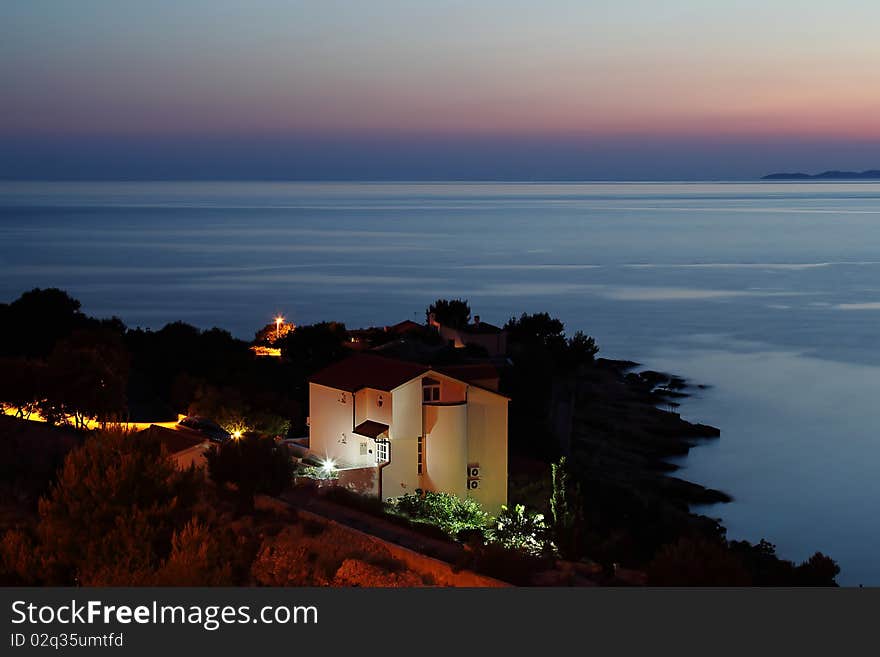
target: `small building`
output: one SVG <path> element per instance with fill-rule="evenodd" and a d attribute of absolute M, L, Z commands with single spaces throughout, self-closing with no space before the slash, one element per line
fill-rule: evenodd
<path fill-rule="evenodd" d="M 409 320 L 405 320 L 396 324 L 382 327 L 373 327 L 358 329 L 351 329 L 347 331 L 348 339 L 345 346 L 354 351 L 364 351 L 394 342 L 400 341 L 414 335 L 418 336 L 426 331 L 428 327 Z"/>
<path fill-rule="evenodd" d="M 504 329 L 482 321 L 479 315 L 475 315 L 472 323 L 460 328 L 450 327 L 439 322 L 432 316 L 429 320 L 429 324 L 435 328 L 443 340 L 457 348 L 462 348 L 469 345 L 479 346 L 485 349 L 489 357 L 495 357 L 504 356 L 507 351 L 507 333 Z"/>
<path fill-rule="evenodd" d="M 491 365 L 469 365 L 438 367 L 368 354 L 357 354 L 328 367 L 312 376 L 309 383 L 310 449 L 313 456 L 333 464 L 340 472 L 340 479 L 372 482 L 361 490 L 389 499 L 421 489 L 472 497 L 481 503 L 486 510 L 496 513 L 507 500 L 508 452 L 507 440 L 509 399 L 498 392 L 498 377 Z"/>
<path fill-rule="evenodd" d="M 205 469 L 207 465 L 206 453 L 212 447 L 212 441 L 204 434 L 198 431 L 181 426 L 170 428 L 154 424 L 142 431 L 138 432 L 138 436 L 143 436 L 159 441 L 167 452 L 169 458 L 179 470 L 186 470 L 192 466 L 199 470 Z"/>

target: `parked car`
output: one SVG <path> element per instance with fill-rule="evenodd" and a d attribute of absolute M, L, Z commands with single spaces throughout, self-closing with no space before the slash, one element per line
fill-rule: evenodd
<path fill-rule="evenodd" d="M 231 439 L 231 434 L 216 423 L 209 419 L 198 416 L 187 416 L 179 420 L 178 424 L 185 427 L 198 431 L 204 434 L 207 438 L 213 442 L 222 443 Z"/>

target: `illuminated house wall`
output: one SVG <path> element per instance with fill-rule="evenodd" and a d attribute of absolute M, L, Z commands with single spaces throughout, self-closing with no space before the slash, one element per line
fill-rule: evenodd
<path fill-rule="evenodd" d="M 348 466 L 364 466 L 375 465 L 375 455 L 361 454 L 360 444 L 364 439 L 353 434 L 354 420 L 354 397 L 353 393 L 310 383 L 310 451 L 319 458 L 324 459 L 330 458 L 339 463 Z"/>
<path fill-rule="evenodd" d="M 402 383 L 391 382 L 387 391 L 366 387 L 353 391 L 343 390 L 349 383 L 344 377 L 335 383 L 336 387 L 323 382 L 310 381 L 310 452 L 321 459 L 333 459 L 339 468 L 373 468 L 382 478 L 382 496 L 387 500 L 419 489 L 447 492 L 476 499 L 490 512 L 497 512 L 507 500 L 507 421 L 508 399 L 498 393 L 430 369 L 425 368 Z M 390 461 L 376 462 L 380 452 L 376 439 L 358 434 L 354 429 L 368 420 L 388 425 L 387 431 L 376 437 L 381 441 L 387 437 Z M 424 386 L 440 388 L 437 394 L 425 393 Z M 419 447 L 421 443 L 421 472 L 419 472 Z M 389 360 L 379 358 L 378 366 Z"/>

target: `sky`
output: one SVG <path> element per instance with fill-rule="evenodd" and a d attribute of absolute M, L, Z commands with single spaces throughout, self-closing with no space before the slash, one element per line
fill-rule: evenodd
<path fill-rule="evenodd" d="M 880 3 L 870 0 L 628 0 L 459 1 L 217 0 L 5 0 L 0 7 L 0 178 L 487 179 L 734 179 L 758 177 L 769 170 L 880 169 Z"/>

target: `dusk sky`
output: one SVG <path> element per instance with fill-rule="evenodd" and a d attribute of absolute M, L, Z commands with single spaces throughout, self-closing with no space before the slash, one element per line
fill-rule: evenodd
<path fill-rule="evenodd" d="M 770 171 L 880 168 L 880 3 L 868 0 L 754 0 L 580 1 L 391 2 L 175 0 L 127 1 L 10 0 L 0 8 L 0 166 L 1 178 L 552 179 L 683 179 L 754 178 Z"/>

